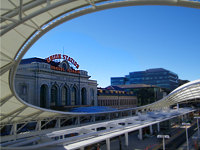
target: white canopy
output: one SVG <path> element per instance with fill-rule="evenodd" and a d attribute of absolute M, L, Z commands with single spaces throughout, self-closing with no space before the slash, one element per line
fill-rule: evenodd
<path fill-rule="evenodd" d="M 18 65 L 23 56 L 36 41 L 47 32 L 58 25 L 69 20 L 82 15 L 105 9 L 124 6 L 147 5 L 165 5 L 180 6 L 196 8 L 200 8 L 200 1 L 178 0 L 118 0 L 114 1 L 98 0 L 1 0 L 0 10 L 1 20 L 0 19 L 1 24 L 0 28 L 1 36 L 0 65 L 0 87 L 1 91 L 0 95 L 1 125 L 10 124 L 18 122 L 43 119 L 66 115 L 83 115 L 65 112 L 60 112 L 41 108 L 28 104 L 20 99 L 16 94 L 14 87 L 14 76 Z M 200 97 L 200 80 L 195 81 L 185 85 L 172 92 L 169 96 L 160 101 L 142 108 L 156 109 L 169 106 L 170 105 L 182 101 Z"/>

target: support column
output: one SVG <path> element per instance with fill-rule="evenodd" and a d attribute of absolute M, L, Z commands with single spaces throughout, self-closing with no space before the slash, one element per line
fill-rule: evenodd
<path fill-rule="evenodd" d="M 95 122 L 96 121 L 95 116 L 96 115 L 92 115 L 92 121 Z"/>
<path fill-rule="evenodd" d="M 123 117 L 122 116 L 122 112 L 119 112 L 119 118 Z"/>
<path fill-rule="evenodd" d="M 128 146 L 128 133 L 129 132 L 125 133 L 125 145 Z"/>
<path fill-rule="evenodd" d="M 110 139 L 108 139 L 110 138 L 106 139 L 106 144 L 107 150 L 110 150 Z"/>
<path fill-rule="evenodd" d="M 17 124 L 15 122 L 12 126 L 11 133 L 9 134 L 16 135 L 17 133 Z"/>
<path fill-rule="evenodd" d="M 199 118 L 197 118 L 197 123 L 198 133 L 198 137 L 200 137 L 200 133 L 199 124 Z"/>
<path fill-rule="evenodd" d="M 36 131 L 41 131 L 41 120 L 38 120 L 36 127 Z"/>
<path fill-rule="evenodd" d="M 179 103 L 177 103 L 177 111 L 179 111 Z"/>
<path fill-rule="evenodd" d="M 138 115 L 138 110 L 136 110 L 136 115 Z"/>
<path fill-rule="evenodd" d="M 152 125 L 148 126 L 150 127 L 150 134 L 153 135 L 153 130 Z"/>
<path fill-rule="evenodd" d="M 109 130 L 110 128 L 110 126 L 106 126 L 106 130 Z"/>
<path fill-rule="evenodd" d="M 84 147 L 81 147 L 80 150 L 84 150 Z"/>
<path fill-rule="evenodd" d="M 111 118 L 111 114 L 109 112 L 108 116 L 108 120 L 112 119 Z"/>
<path fill-rule="evenodd" d="M 182 115 L 181 117 L 182 123 L 184 120 L 184 115 Z"/>
<path fill-rule="evenodd" d="M 157 123 L 157 131 L 160 132 L 160 123 Z"/>
<path fill-rule="evenodd" d="M 77 116 L 77 125 L 80 125 L 80 116 Z"/>
<path fill-rule="evenodd" d="M 132 110 L 129 111 L 129 116 L 132 116 Z"/>
<path fill-rule="evenodd" d="M 59 117 L 56 121 L 56 127 L 59 128 L 61 127 L 60 120 L 60 119 Z"/>
<path fill-rule="evenodd" d="M 142 134 L 142 127 L 141 129 L 140 127 L 139 132 L 138 138 L 141 140 L 143 139 Z"/>

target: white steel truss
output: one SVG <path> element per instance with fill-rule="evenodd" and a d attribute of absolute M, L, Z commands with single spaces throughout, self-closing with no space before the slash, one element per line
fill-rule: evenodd
<path fill-rule="evenodd" d="M 49 131 L 49 132 L 36 137 L 35 135 L 30 137 L 17 140 L 14 142 L 12 141 L 2 144 L 2 149 L 21 149 L 19 150 L 28 149 L 34 149 L 43 148 L 50 149 L 53 145 L 54 149 L 60 147 L 64 147 L 64 149 L 71 150 L 80 149 L 80 148 L 84 149 L 84 147 L 104 141 L 121 135 L 125 135 L 125 142 L 128 147 L 128 134 L 133 131 L 139 130 L 139 138 L 142 139 L 142 128 L 149 127 L 152 135 L 153 133 L 152 126 L 157 125 L 158 133 L 160 130 L 159 124 L 164 121 L 179 117 L 195 111 L 191 108 L 182 108 L 178 109 L 172 109 L 143 113 L 139 113 L 131 117 L 127 117 L 122 119 L 113 120 L 99 123 L 92 124 L 79 127 L 74 127 L 69 129 L 65 129 L 56 131 Z M 108 147 L 110 145 L 107 143 Z"/>
<path fill-rule="evenodd" d="M 105 112 L 93 114 L 81 113 L 75 113 L 55 111 L 34 106 L 27 103 L 20 99 L 17 95 L 14 88 L 14 78 L 17 67 L 24 55 L 35 42 L 47 32 L 66 21 L 70 20 L 79 16 L 98 11 L 118 7 L 144 5 L 159 5 L 180 6 L 200 9 L 200 0 L 148 0 L 100 0 L 2 0 L 0 7 L 0 29 L 1 39 L 0 62 L 0 87 L 1 91 L 0 100 L 0 110 L 1 128 L 6 125 L 12 125 L 21 123 L 25 123 L 33 121 L 49 120 L 52 118 L 71 118 L 75 117 L 79 118 L 82 116 L 106 114 Z M 196 80 L 180 87 L 161 100 L 152 104 L 138 108 L 122 110 L 115 112 L 110 112 L 109 117 L 111 113 L 129 112 L 131 113 L 137 110 L 157 110 L 167 108 L 171 105 L 184 101 L 200 98 L 200 80 Z M 77 123 L 80 121 L 78 118 Z"/>

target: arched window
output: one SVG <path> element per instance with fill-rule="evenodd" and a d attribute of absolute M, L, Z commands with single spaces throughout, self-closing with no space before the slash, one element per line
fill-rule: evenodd
<path fill-rule="evenodd" d="M 71 93 L 71 105 L 76 105 L 76 101 L 77 95 L 76 97 L 77 91 L 75 87 L 73 87 Z"/>
<path fill-rule="evenodd" d="M 82 103 L 80 104 L 85 105 L 87 104 L 87 97 L 86 88 L 82 88 L 81 93 L 81 97 Z"/>
<path fill-rule="evenodd" d="M 21 90 L 20 90 L 22 95 L 26 95 L 28 93 L 27 90 L 27 85 L 26 84 L 22 84 L 21 86 Z"/>
<path fill-rule="evenodd" d="M 43 84 L 40 89 L 40 107 L 46 108 L 47 107 L 46 103 L 47 101 L 48 89 L 47 85 Z"/>
<path fill-rule="evenodd" d="M 67 102 L 68 98 L 68 91 L 67 87 L 63 87 L 62 90 L 62 106 L 64 106 L 68 104 Z"/>
<path fill-rule="evenodd" d="M 58 90 L 56 86 L 54 84 L 51 88 L 51 104 L 49 105 L 53 106 L 57 106 L 58 94 Z"/>
<path fill-rule="evenodd" d="M 65 63 L 63 63 L 62 65 L 62 69 L 63 67 L 66 72 L 67 68 L 67 67 Z"/>

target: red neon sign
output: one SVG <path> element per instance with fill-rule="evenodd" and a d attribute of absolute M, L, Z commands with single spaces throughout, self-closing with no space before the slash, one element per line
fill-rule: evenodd
<path fill-rule="evenodd" d="M 61 67 L 50 66 L 52 67 L 49 67 L 53 70 L 65 72 L 65 69 Z M 67 69 L 66 71 L 70 73 L 80 74 L 80 71 L 79 70 L 75 70 Z"/>
<path fill-rule="evenodd" d="M 71 64 L 72 64 L 78 69 L 79 68 L 79 64 L 72 58 L 66 55 L 56 54 L 54 55 L 52 55 L 47 58 L 46 59 L 48 63 L 49 63 L 54 60 L 57 59 L 63 59 L 69 62 L 71 62 Z"/>

